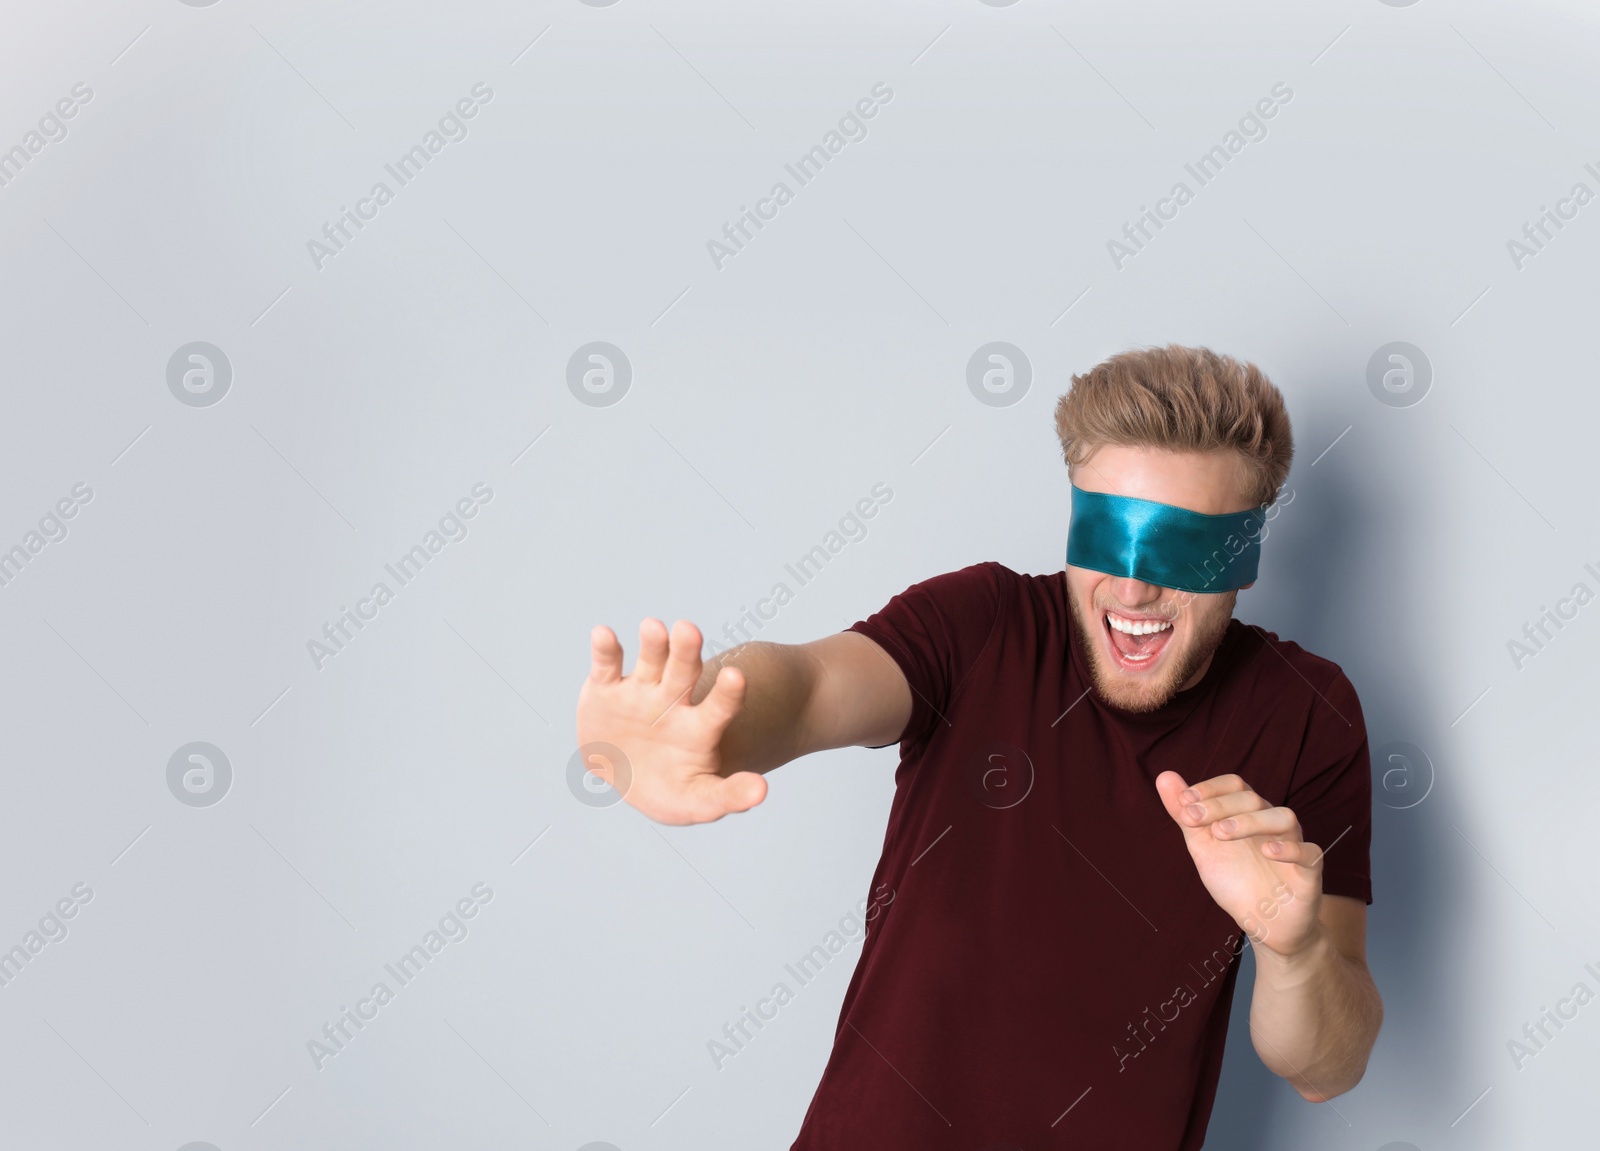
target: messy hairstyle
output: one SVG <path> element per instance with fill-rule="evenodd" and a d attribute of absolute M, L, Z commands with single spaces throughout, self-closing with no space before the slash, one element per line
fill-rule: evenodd
<path fill-rule="evenodd" d="M 1171 345 L 1125 351 L 1072 378 L 1070 390 L 1059 399 L 1055 409 L 1056 429 L 1070 474 L 1098 448 L 1108 444 L 1152 447 L 1175 451 L 1231 450 L 1239 454 L 1252 502 L 1258 506 L 1270 503 L 1286 478 L 1294 454 L 1290 422 L 1281 393 L 1256 366 L 1203 348 Z"/>

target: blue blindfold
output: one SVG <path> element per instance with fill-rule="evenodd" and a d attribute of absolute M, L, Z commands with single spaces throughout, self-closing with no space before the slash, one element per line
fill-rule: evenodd
<path fill-rule="evenodd" d="M 1192 593 L 1220 593 L 1240 588 L 1256 580 L 1261 541 L 1265 533 L 1265 508 L 1256 508 L 1245 512 L 1209 515 L 1158 502 L 1080 489 L 1074 484 L 1066 564 Z"/>

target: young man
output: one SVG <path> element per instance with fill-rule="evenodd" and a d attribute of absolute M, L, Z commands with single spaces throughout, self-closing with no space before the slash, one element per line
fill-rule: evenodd
<path fill-rule="evenodd" d="M 1239 956 L 1249 939 L 1256 951 L 1250 1034 L 1261 1061 L 1315 1103 L 1349 1090 L 1362 1078 L 1383 1011 L 1364 959 L 1371 809 L 1368 749 L 1358 696 L 1338 666 L 1231 616 L 1239 588 L 1250 586 L 1294 449 L 1282 395 L 1252 364 L 1176 345 L 1119 354 L 1074 380 L 1055 411 L 1074 498 L 1065 572 L 1033 577 L 984 563 L 917 583 L 847 631 L 801 646 L 750 642 L 701 665 L 701 634 L 688 622 L 643 621 L 632 675 L 610 628 L 593 629 L 593 668 L 580 693 L 576 726 L 587 763 L 647 816 L 669 825 L 712 821 L 763 801 L 766 771 L 811 752 L 851 745 L 901 745 L 896 792 L 872 890 L 894 892 L 870 925 L 842 1009 L 831 1056 L 793 1149 L 803 1151 L 1085 1147 L 1185 1151 L 1201 1148 L 1219 1076 Z"/>

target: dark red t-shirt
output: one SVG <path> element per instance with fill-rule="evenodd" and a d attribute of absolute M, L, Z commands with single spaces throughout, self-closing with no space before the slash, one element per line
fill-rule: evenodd
<path fill-rule="evenodd" d="M 1324 892 L 1370 901 L 1371 780 L 1364 723 L 1355 691 L 1337 665 L 1234 619 L 1202 681 L 1156 712 L 1137 714 L 1110 707 L 1094 692 L 1067 599 L 1065 572 L 1033 577 L 986 562 L 913 585 L 852 629 L 876 641 L 901 667 L 914 695 L 885 840 L 870 890 L 894 892 L 871 925 L 842 1007 L 834 1048 L 792 1151 L 984 1151 L 989 1148 L 1193 1151 L 1201 1147 L 1216 1091 L 1244 934 L 1207 892 L 1153 782 L 1163 770 L 1176 770 L 1190 783 L 1232 771 L 1270 802 L 1295 810 L 1306 840 L 1331 849 L 1324 864 Z"/>

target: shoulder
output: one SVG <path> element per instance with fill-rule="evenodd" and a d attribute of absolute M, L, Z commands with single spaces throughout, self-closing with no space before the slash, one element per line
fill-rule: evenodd
<path fill-rule="evenodd" d="M 1359 699 L 1354 685 L 1338 663 L 1308 650 L 1295 641 L 1282 638 L 1261 626 L 1234 619 L 1229 626 L 1228 640 L 1236 649 L 1235 668 L 1258 694 L 1285 700 L 1307 693 L 1327 704 L 1337 718 L 1358 726 L 1361 719 Z"/>
<path fill-rule="evenodd" d="M 1229 640 L 1239 648 L 1241 667 L 1253 665 L 1257 674 L 1271 675 L 1288 672 L 1297 673 L 1318 686 L 1330 685 L 1340 681 L 1349 682 L 1340 666 L 1335 662 L 1308 650 L 1295 641 L 1283 638 L 1259 625 L 1248 623 L 1235 618 L 1229 623 Z"/>
<path fill-rule="evenodd" d="M 1021 583 L 1031 577 L 1023 576 L 996 561 L 983 561 L 925 578 L 905 589 L 907 594 L 916 593 L 934 598 L 1006 600 L 1014 596 Z"/>
<path fill-rule="evenodd" d="M 853 626 L 857 630 L 886 629 L 908 633 L 934 635 L 965 641 L 985 639 L 1014 603 L 1017 574 L 997 562 L 986 561 L 924 578 L 894 595 L 878 612 Z"/>
<path fill-rule="evenodd" d="M 985 561 L 934 577 L 915 586 L 915 590 L 957 611 L 982 613 L 993 622 L 994 630 L 1025 633 L 1040 638 L 1066 636 L 1070 611 L 1066 572 L 1062 570 L 1041 574 L 1019 572 L 997 561 Z"/>

